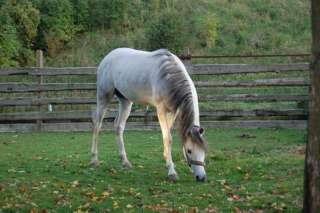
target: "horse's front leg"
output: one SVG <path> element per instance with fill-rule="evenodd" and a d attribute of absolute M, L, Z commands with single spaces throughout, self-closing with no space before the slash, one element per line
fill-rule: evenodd
<path fill-rule="evenodd" d="M 160 125 L 162 131 L 163 139 L 164 150 L 163 155 L 166 162 L 166 165 L 168 169 L 168 176 L 169 180 L 174 181 L 178 180 L 178 176 L 175 170 L 173 161 L 172 160 L 171 150 L 172 144 L 171 127 L 172 123 L 171 125 L 170 119 L 168 119 L 167 112 L 161 109 L 157 109 L 157 112 Z"/>

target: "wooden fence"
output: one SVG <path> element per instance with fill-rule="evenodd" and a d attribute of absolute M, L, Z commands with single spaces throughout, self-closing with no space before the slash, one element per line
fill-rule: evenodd
<path fill-rule="evenodd" d="M 187 64 L 187 70 L 191 75 L 199 92 L 202 125 L 211 128 L 224 128 L 243 127 L 247 128 L 268 127 L 277 127 L 302 129 L 306 128 L 308 92 L 306 92 L 309 84 L 308 77 L 309 64 L 303 63 L 295 63 L 293 64 L 271 64 L 267 65 L 253 64 Z M 92 111 L 95 106 L 95 92 L 96 88 L 95 81 L 96 67 L 56 68 L 43 68 L 40 63 L 37 68 L 14 68 L 0 69 L 0 115 L 0 132 L 25 131 L 85 131 L 91 129 L 91 117 Z M 159 129 L 156 119 L 154 109 L 140 106 L 134 107 L 127 125 L 127 129 L 139 130 L 146 129 Z M 114 101 L 103 125 L 103 129 L 112 129 L 117 110 Z M 251 103 L 266 103 L 256 108 Z M 285 88 L 283 93 L 278 93 L 278 88 Z M 223 104 L 215 106 L 218 102 L 229 106 L 225 108 Z M 264 88 L 261 92 L 256 92 L 258 88 Z M 272 88 L 271 92 L 263 92 L 269 88 Z M 242 103 L 242 108 L 238 107 L 236 103 Z M 237 89 L 239 88 L 245 89 L 245 93 Z M 225 89 L 230 93 L 223 93 Z"/>

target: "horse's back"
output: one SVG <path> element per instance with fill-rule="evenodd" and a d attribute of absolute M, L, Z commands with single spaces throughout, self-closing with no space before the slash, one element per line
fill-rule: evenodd
<path fill-rule="evenodd" d="M 164 53 L 166 51 L 169 55 L 169 52 L 165 50 L 159 50 L 151 52 L 144 51 L 127 48 L 119 48 L 110 52 L 102 61 L 99 66 L 98 71 L 98 83 L 100 86 L 100 88 L 109 88 L 112 84 L 112 88 L 116 89 L 125 97 L 135 102 L 145 102 L 153 104 L 154 100 L 154 88 L 155 87 L 159 63 L 161 57 L 153 57 L 159 54 Z"/>

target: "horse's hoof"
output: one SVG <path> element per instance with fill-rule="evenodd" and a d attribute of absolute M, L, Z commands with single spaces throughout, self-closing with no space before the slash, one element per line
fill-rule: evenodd
<path fill-rule="evenodd" d="M 94 160 L 90 162 L 89 166 L 91 167 L 95 167 L 99 166 L 99 161 L 95 160 Z"/>
<path fill-rule="evenodd" d="M 169 175 L 168 176 L 168 180 L 174 182 L 176 182 L 179 178 L 177 174 L 171 174 Z"/>
<path fill-rule="evenodd" d="M 130 162 L 128 161 L 124 162 L 123 161 L 122 165 L 124 169 L 129 170 L 133 167 L 132 166 Z"/>

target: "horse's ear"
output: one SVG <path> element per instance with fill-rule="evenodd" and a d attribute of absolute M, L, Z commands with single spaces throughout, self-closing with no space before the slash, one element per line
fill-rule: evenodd
<path fill-rule="evenodd" d="M 201 126 L 199 129 L 200 136 L 201 135 L 205 134 L 204 133 L 204 130 Z"/>
<path fill-rule="evenodd" d="M 202 136 L 203 132 L 204 134 L 204 129 L 201 127 L 197 126 L 193 126 L 191 130 L 191 135 L 196 136 Z"/>
<path fill-rule="evenodd" d="M 199 145 L 203 147 L 205 150 L 206 151 L 208 149 L 207 144 L 202 136 L 204 133 L 204 129 L 201 127 L 197 126 L 193 126 L 190 132 L 190 134 L 194 142 L 195 142 Z"/>

